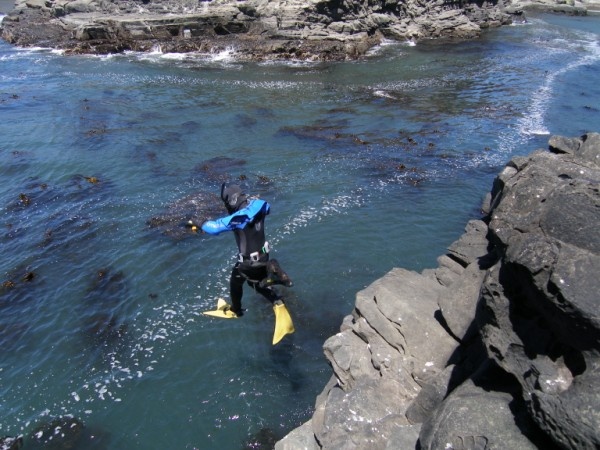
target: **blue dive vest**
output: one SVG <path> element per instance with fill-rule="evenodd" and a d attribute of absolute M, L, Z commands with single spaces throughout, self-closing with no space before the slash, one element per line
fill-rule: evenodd
<path fill-rule="evenodd" d="M 265 200 L 255 199 L 250 201 L 247 206 L 232 214 L 215 220 L 211 220 L 207 221 L 202 224 L 202 230 L 207 233 L 213 235 L 217 235 L 225 231 L 232 231 L 238 229 L 240 230 L 245 228 L 247 224 L 253 221 L 257 216 L 270 214 L 270 205 Z"/>

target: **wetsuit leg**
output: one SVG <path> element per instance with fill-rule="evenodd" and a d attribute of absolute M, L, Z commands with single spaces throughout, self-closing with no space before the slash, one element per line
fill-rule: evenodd
<path fill-rule="evenodd" d="M 241 315 L 242 313 L 242 304 L 241 302 L 243 294 L 243 285 L 245 278 L 239 271 L 237 263 L 233 268 L 230 279 L 230 286 L 231 308 L 236 314 Z"/>
<path fill-rule="evenodd" d="M 266 265 L 256 266 L 242 266 L 238 270 L 243 273 L 242 277 L 246 277 L 249 286 L 250 286 L 260 294 L 272 303 L 273 303 L 281 298 L 274 290 L 269 287 L 265 287 L 259 282 L 267 277 L 267 270 Z"/>
<path fill-rule="evenodd" d="M 259 283 L 255 282 L 250 282 L 249 280 L 248 284 L 253 287 L 256 291 L 272 303 L 276 301 L 281 299 L 281 298 L 274 290 L 269 287 L 261 287 Z"/>

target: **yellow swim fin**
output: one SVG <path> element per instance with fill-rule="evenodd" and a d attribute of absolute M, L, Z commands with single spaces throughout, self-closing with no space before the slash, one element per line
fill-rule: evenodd
<path fill-rule="evenodd" d="M 202 314 L 210 316 L 229 319 L 238 317 L 236 313 L 232 311 L 230 305 L 223 299 L 219 297 L 217 304 L 217 309 L 212 311 L 204 311 Z"/>
<path fill-rule="evenodd" d="M 276 345 L 285 335 L 293 333 L 295 331 L 293 323 L 290 315 L 284 303 L 277 303 L 279 304 L 274 304 L 273 308 L 275 316 L 275 327 L 272 344 Z"/>

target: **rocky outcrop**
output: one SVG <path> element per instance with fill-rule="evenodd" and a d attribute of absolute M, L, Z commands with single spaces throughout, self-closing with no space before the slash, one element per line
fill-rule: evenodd
<path fill-rule="evenodd" d="M 588 13 L 597 14 L 600 10 L 600 0 L 513 0 L 506 6 L 505 11 L 511 14 L 519 15 L 525 12 L 543 12 L 560 13 L 570 15 L 587 15 Z"/>
<path fill-rule="evenodd" d="M 592 133 L 577 139 L 550 138 L 550 151 L 540 149 L 527 157 L 515 157 L 496 179 L 486 201 L 484 219 L 470 221 L 463 236 L 438 260 L 439 266 L 419 273 L 396 268 L 356 295 L 355 309 L 343 322 L 340 332 L 326 341 L 323 348 L 334 374 L 317 400 L 312 419 L 276 444 L 276 449 L 484 449 L 495 448 L 528 449 L 595 449 L 600 447 L 600 278 L 600 134 Z"/>
<path fill-rule="evenodd" d="M 412 39 L 450 37 L 468 38 L 476 36 L 485 28 L 510 23 L 510 16 L 502 11 L 503 0 L 410 0 L 406 1 L 388 0 L 354 1 L 350 0 L 211 0 L 207 1 L 189 0 L 17 0 L 15 9 L 4 18 L 2 37 L 7 41 L 22 46 L 44 46 L 64 49 L 69 52 L 104 53 L 126 50 L 148 51 L 159 46 L 165 51 L 183 52 L 220 50 L 231 47 L 237 50 L 239 58 L 251 60 L 285 58 L 314 59 L 341 59 L 358 57 L 385 37 L 393 39 Z"/>

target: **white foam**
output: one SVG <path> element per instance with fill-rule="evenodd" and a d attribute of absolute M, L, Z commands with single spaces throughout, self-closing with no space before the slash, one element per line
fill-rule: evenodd
<path fill-rule="evenodd" d="M 393 96 L 384 90 L 378 89 L 377 89 L 373 92 L 375 96 L 385 98 L 394 99 L 397 98 Z"/>
<path fill-rule="evenodd" d="M 519 122 L 520 133 L 527 135 L 549 135 L 550 133 L 544 122 L 545 115 L 548 110 L 550 102 L 554 96 L 554 91 L 558 78 L 566 73 L 587 64 L 597 61 L 600 57 L 600 46 L 594 35 L 587 33 L 583 33 L 581 39 L 571 42 L 566 41 L 562 39 L 555 41 L 559 48 L 565 48 L 568 53 L 570 46 L 585 48 L 588 53 L 557 71 L 547 74 L 542 85 L 532 97 L 532 103 L 527 113 Z"/>
<path fill-rule="evenodd" d="M 380 42 L 380 43 L 371 48 L 366 54 L 368 56 L 372 56 L 377 55 L 386 47 L 395 46 L 399 45 L 399 41 L 384 38 Z"/>
<path fill-rule="evenodd" d="M 181 61 L 185 60 L 190 58 L 191 55 L 186 53 L 160 53 L 160 58 L 164 60 Z"/>
<path fill-rule="evenodd" d="M 295 234 L 300 229 L 306 227 L 313 223 L 317 223 L 327 217 L 348 214 L 348 210 L 361 206 L 365 203 L 363 196 L 358 191 L 351 194 L 345 194 L 337 195 L 331 198 L 323 199 L 320 207 L 308 206 L 303 207 L 289 222 L 284 225 L 282 230 L 273 237 L 270 241 L 275 244 L 281 240 L 283 236 Z"/>
<path fill-rule="evenodd" d="M 233 61 L 235 57 L 236 53 L 235 48 L 230 46 L 223 50 L 219 51 L 215 51 L 211 52 L 210 57 L 211 60 L 217 62 L 226 62 Z"/>

